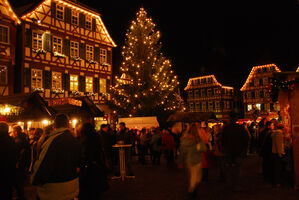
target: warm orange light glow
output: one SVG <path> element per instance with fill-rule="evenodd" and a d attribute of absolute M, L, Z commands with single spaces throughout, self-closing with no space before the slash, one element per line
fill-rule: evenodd
<path fill-rule="evenodd" d="M 14 12 L 11 6 L 8 1 L 9 0 L 1 0 L 0 3 L 1 1 L 1 6 L 4 6 L 7 10 L 9 14 L 9 17 L 13 19 L 13 22 L 14 20 L 16 24 L 20 24 L 21 22 L 17 16 Z"/>
<path fill-rule="evenodd" d="M 274 64 L 266 64 L 268 65 L 254 66 L 252 69 L 246 81 L 240 90 L 240 91 L 244 91 L 247 86 L 252 78 L 255 73 L 256 75 L 256 71 L 259 69 L 266 68 L 264 67 L 269 68 L 273 66 L 274 67 L 276 72 L 281 72 L 281 70 Z"/>

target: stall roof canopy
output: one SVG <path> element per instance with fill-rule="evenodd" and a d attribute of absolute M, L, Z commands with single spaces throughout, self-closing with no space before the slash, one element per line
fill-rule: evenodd
<path fill-rule="evenodd" d="M 88 96 L 81 96 L 79 97 L 75 97 L 59 99 L 55 99 L 49 102 L 52 108 L 53 108 L 59 113 L 64 113 L 70 115 L 68 116 L 95 117 L 102 117 L 104 116 L 104 112 L 99 109 Z"/>
<path fill-rule="evenodd" d="M 152 117 L 141 117 L 123 118 L 119 118 L 118 120 L 119 124 L 120 122 L 124 122 L 125 123 L 127 128 L 132 129 L 138 129 L 147 128 L 158 127 L 159 125 L 159 124 L 156 117 L 154 116 L 150 116 Z"/>
<path fill-rule="evenodd" d="M 38 120 L 46 118 L 54 118 L 55 116 L 55 112 L 52 108 L 48 107 L 47 102 L 40 96 L 38 92 L 34 92 L 34 93 L 23 94 L 19 94 L 8 96 L 1 96 L 0 99 L 0 104 L 11 105 L 16 106 L 21 108 L 23 110 L 18 114 L 20 115 L 15 116 L 14 120 Z M 9 119 L 9 114 L 8 117 Z"/>
<path fill-rule="evenodd" d="M 210 119 L 216 119 L 214 113 L 210 112 L 178 112 L 168 116 L 170 117 L 166 120 L 169 122 L 195 122 L 206 121 Z"/>

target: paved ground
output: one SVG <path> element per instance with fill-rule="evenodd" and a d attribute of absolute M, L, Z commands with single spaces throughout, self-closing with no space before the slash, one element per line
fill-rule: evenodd
<path fill-rule="evenodd" d="M 103 198 L 105 200 L 114 200 L 118 199 L 127 200 L 182 200 L 186 199 L 187 193 L 187 177 L 185 169 L 167 168 L 165 162 L 162 162 L 160 166 L 154 166 L 150 164 L 144 165 L 139 164 L 137 161 L 134 161 L 134 172 L 137 178 L 133 179 L 127 179 L 123 182 L 119 180 L 110 180 L 110 189 L 104 193 Z M 284 185 L 280 188 L 274 188 L 270 185 L 264 183 L 259 172 L 259 159 L 255 156 L 249 156 L 245 161 L 242 168 L 241 181 L 242 192 L 232 192 L 227 184 L 218 180 L 217 173 L 215 168 L 210 168 L 208 182 L 202 183 L 200 186 L 200 199 L 211 200 L 270 200 L 299 200 L 299 191 L 296 191 L 287 185 Z M 29 200 L 34 200 L 34 188 L 30 187 L 26 187 L 26 193 Z"/>

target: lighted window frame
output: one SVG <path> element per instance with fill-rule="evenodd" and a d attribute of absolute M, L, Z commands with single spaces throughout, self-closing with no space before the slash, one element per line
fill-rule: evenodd
<path fill-rule="evenodd" d="M 56 4 L 56 18 L 60 20 L 64 20 L 64 8 L 63 4 Z"/>
<path fill-rule="evenodd" d="M 79 23 L 79 11 L 78 11 L 74 9 L 72 9 L 71 12 L 71 24 L 76 25 L 80 24 Z"/>
<path fill-rule="evenodd" d="M 8 80 L 8 70 L 6 66 L 0 66 L 0 85 L 3 86 L 3 85 L 7 85 L 8 81 L 7 78 Z"/>
<path fill-rule="evenodd" d="M 32 48 L 35 49 L 43 49 L 43 33 L 38 31 L 33 31 L 32 34 Z"/>
<path fill-rule="evenodd" d="M 55 36 L 53 36 L 53 52 L 62 53 L 62 44 L 63 46 L 62 41 L 63 43 L 62 38 Z"/>
<path fill-rule="evenodd" d="M 93 60 L 94 58 L 94 50 L 93 46 L 89 45 L 86 45 L 86 60 Z"/>
<path fill-rule="evenodd" d="M 43 71 L 40 69 L 31 69 L 31 87 L 34 88 L 42 88 L 43 86 Z"/>
<path fill-rule="evenodd" d="M 8 44 L 9 42 L 9 27 L 1 25 L 0 26 L 0 43 L 3 43 Z"/>
<path fill-rule="evenodd" d="M 85 28 L 91 30 L 92 28 L 92 17 L 87 15 L 86 14 L 85 23 Z"/>
<path fill-rule="evenodd" d="M 208 109 L 209 111 L 213 111 L 213 106 L 214 108 L 213 103 L 214 102 L 208 102 Z"/>
<path fill-rule="evenodd" d="M 93 77 L 88 77 L 88 75 L 85 79 L 86 85 L 86 89 L 85 87 L 86 91 L 87 92 L 93 92 Z"/>
<path fill-rule="evenodd" d="M 70 77 L 70 90 L 73 91 L 78 91 L 78 87 L 79 83 L 78 79 L 78 75 L 75 75 L 71 74 Z"/>
<path fill-rule="evenodd" d="M 251 111 L 253 107 L 251 106 L 253 105 L 249 104 L 247 106 L 247 111 Z"/>
<path fill-rule="evenodd" d="M 106 64 L 107 60 L 107 50 L 105 49 L 100 48 L 100 63 L 104 63 L 105 62 Z"/>
<path fill-rule="evenodd" d="M 100 93 L 106 93 L 107 91 L 107 80 L 103 78 L 101 78 L 99 79 L 100 89 Z"/>
<path fill-rule="evenodd" d="M 73 57 L 79 57 L 79 42 L 71 41 L 70 44 L 70 56 Z"/>
<path fill-rule="evenodd" d="M 53 70 L 52 75 L 52 89 L 55 90 L 61 90 L 62 88 L 62 73 L 60 72 L 54 72 Z"/>

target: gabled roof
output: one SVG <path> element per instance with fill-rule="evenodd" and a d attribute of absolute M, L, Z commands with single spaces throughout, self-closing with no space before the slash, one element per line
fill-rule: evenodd
<path fill-rule="evenodd" d="M 20 24 L 21 22 L 18 17 L 13 10 L 9 2 L 7 1 L 9 0 L 0 0 L 0 15 L 5 18 L 10 19 L 16 23 L 14 24 Z"/>
<path fill-rule="evenodd" d="M 246 81 L 240 90 L 240 91 L 244 91 L 247 86 L 249 83 L 252 77 L 255 73 L 257 73 L 258 68 L 259 69 L 266 68 L 274 67 L 276 73 L 277 72 L 281 72 L 281 70 L 274 64 L 265 64 L 267 65 L 254 66 L 251 71 Z"/>
<path fill-rule="evenodd" d="M 185 90 L 185 91 L 193 88 L 192 81 L 194 81 L 208 78 L 212 78 L 212 83 L 209 84 L 215 84 L 217 86 L 224 87 L 229 89 L 233 89 L 233 87 L 225 86 L 223 86 L 223 85 L 219 83 L 214 75 L 205 75 L 207 76 L 202 76 L 198 77 L 190 78 L 187 84 L 187 85 L 184 90 Z"/>
<path fill-rule="evenodd" d="M 60 3 L 67 7 L 78 10 L 79 11 L 85 14 L 87 14 L 98 20 L 99 25 L 101 26 L 104 33 L 107 39 L 112 47 L 116 47 L 116 45 L 109 34 L 101 18 L 99 13 L 94 9 L 87 6 L 81 3 L 68 0 L 52 0 L 53 1 L 57 3 Z M 40 11 L 38 10 L 42 10 L 42 5 L 47 4 L 49 4 L 51 0 L 44 0 L 43 1 L 39 1 L 37 5 L 37 3 L 33 4 L 29 4 L 18 8 L 18 12 L 21 17 L 21 19 L 25 20 L 27 18 L 31 18 L 34 13 Z"/>
<path fill-rule="evenodd" d="M 296 71 L 297 72 L 299 72 L 299 66 Z"/>

